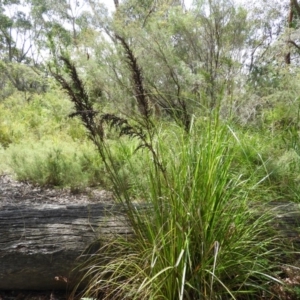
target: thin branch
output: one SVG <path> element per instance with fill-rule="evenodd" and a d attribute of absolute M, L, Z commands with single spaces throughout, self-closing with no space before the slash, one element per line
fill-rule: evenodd
<path fill-rule="evenodd" d="M 299 50 L 300 50 L 300 46 L 297 45 L 294 41 L 290 40 L 286 41 L 291 44 L 297 48 Z"/>

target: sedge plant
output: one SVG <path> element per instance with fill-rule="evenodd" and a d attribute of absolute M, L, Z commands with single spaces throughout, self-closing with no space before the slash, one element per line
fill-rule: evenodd
<path fill-rule="evenodd" d="M 102 159 L 113 187 L 116 201 L 120 204 L 132 231 L 128 236 L 114 236 L 111 241 L 106 241 L 96 254 L 91 255 L 82 268 L 84 274 L 82 282 L 88 282 L 83 297 L 107 299 L 222 299 L 256 299 L 271 292 L 270 283 L 275 281 L 273 260 L 277 256 L 273 246 L 274 239 L 269 230 L 270 219 L 267 214 L 259 214 L 252 206 L 247 195 L 247 185 L 236 168 L 231 168 L 237 145 L 236 140 L 228 127 L 220 122 L 217 114 L 201 126 L 189 118 L 189 126 L 178 126 L 173 121 L 161 127 L 152 120 L 147 102 L 142 102 L 147 98 L 139 97 L 138 102 L 141 118 L 131 119 L 112 114 L 104 114 L 97 120 L 95 111 L 73 65 L 67 56 L 62 58 L 73 84 L 69 84 L 62 75 L 55 73 L 55 78 L 67 92 L 74 104 L 76 110 L 74 114 L 81 118 Z M 130 185 L 120 173 L 120 169 L 109 146 L 104 137 L 104 123 L 120 132 L 120 148 L 123 135 L 140 141 L 136 151 L 142 152 L 143 167 Z M 127 168 L 134 167 L 134 160 L 128 157 Z M 141 71 L 137 68 L 133 72 Z"/>
<path fill-rule="evenodd" d="M 268 231 L 268 217 L 255 215 L 249 207 L 245 182 L 241 181 L 238 174 L 232 174 L 231 163 L 234 156 L 234 139 L 226 126 L 210 123 L 205 130 L 194 125 L 189 134 L 176 127 L 167 129 L 158 136 L 155 142 L 157 154 L 159 153 L 163 169 L 155 165 L 151 156 L 145 153 L 144 158 L 149 168 L 141 176 L 147 176 L 148 187 L 142 186 L 143 191 L 137 190 L 142 199 L 132 201 L 132 193 L 122 188 L 122 181 L 118 175 L 118 170 L 111 167 L 117 200 L 126 208 L 127 216 L 134 233 L 132 237 L 116 237 L 88 261 L 85 267 L 85 278 L 90 280 L 84 296 L 108 299 L 252 299 L 269 292 L 270 282 L 276 281 L 273 271 L 274 265 L 271 261 L 276 255 L 272 247 L 274 240 Z M 136 177 L 134 185 L 138 190 L 140 178 Z M 171 141 L 174 148 L 166 150 Z"/>

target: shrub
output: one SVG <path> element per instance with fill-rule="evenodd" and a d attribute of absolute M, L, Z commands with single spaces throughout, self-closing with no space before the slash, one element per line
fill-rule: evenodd
<path fill-rule="evenodd" d="M 83 188 L 92 185 L 105 185 L 104 173 L 102 163 L 98 155 L 90 144 L 77 145 L 74 143 L 64 143 L 59 140 L 59 143 L 51 142 L 39 142 L 35 143 L 30 146 L 22 144 L 11 146 L 7 151 L 6 155 L 8 156 L 9 164 L 18 180 L 27 181 L 44 186 L 52 186 L 63 187 L 68 186 L 74 189 Z"/>

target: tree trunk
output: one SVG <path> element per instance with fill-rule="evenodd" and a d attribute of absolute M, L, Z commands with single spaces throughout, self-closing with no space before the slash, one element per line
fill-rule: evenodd
<path fill-rule="evenodd" d="M 91 203 L 81 204 L 77 203 L 73 205 L 49 204 L 6 205 L 1 207 L 0 214 L 0 290 L 57 290 L 70 288 L 78 282 L 79 274 L 73 271 L 83 260 L 79 257 L 88 246 L 99 237 L 104 240 L 113 234 L 126 234 L 130 233 L 119 207 L 111 203 L 95 204 Z M 95 252 L 99 247 L 95 247 L 89 252 Z"/>

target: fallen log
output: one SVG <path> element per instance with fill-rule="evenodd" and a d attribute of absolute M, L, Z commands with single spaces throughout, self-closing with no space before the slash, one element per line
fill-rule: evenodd
<path fill-rule="evenodd" d="M 130 231 L 118 206 L 111 203 L 78 203 L 70 205 L 64 204 L 33 204 L 28 205 L 6 205 L 1 207 L 0 212 L 0 290 L 57 290 L 71 288 L 79 278 L 77 272 L 71 272 L 82 262 L 78 258 L 91 243 L 100 237 L 102 239 L 108 238 L 113 234 L 128 234 Z"/>
<path fill-rule="evenodd" d="M 69 195 L 59 195 L 64 197 L 58 198 L 56 192 L 35 190 L 32 186 L 22 186 L 18 183 L 7 182 L 15 185 L 13 191 L 5 188 L 6 182 L 0 186 L 0 223 L 0 290 L 63 290 L 74 287 L 81 275 L 73 271 L 83 260 L 80 256 L 90 244 L 99 239 L 105 240 L 116 234 L 127 235 L 133 234 L 125 221 L 124 211 L 112 201 L 111 197 L 101 196 L 91 201 L 86 197 L 81 195 L 78 199 Z M 300 232 L 299 228 L 300 212 L 299 205 L 293 203 L 271 202 L 266 209 L 274 215 L 274 229 L 281 233 L 282 238 L 295 244 L 298 251 L 300 249 Z M 89 249 L 90 253 L 95 252 L 99 247 Z M 261 209 L 257 210 L 264 213 Z"/>

